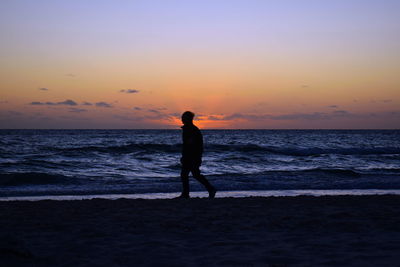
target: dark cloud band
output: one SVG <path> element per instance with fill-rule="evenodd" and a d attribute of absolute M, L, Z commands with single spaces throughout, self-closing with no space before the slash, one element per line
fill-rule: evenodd
<path fill-rule="evenodd" d="M 33 105 L 46 105 L 50 106 L 59 105 L 76 106 L 78 105 L 75 101 L 68 99 L 67 100 L 59 102 L 41 102 L 35 101 L 28 104 Z"/>
<path fill-rule="evenodd" d="M 119 91 L 122 93 L 132 94 L 135 93 L 139 93 L 139 90 L 133 89 L 124 89 Z"/>

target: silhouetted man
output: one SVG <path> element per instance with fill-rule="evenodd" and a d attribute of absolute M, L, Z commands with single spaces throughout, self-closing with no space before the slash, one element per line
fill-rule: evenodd
<path fill-rule="evenodd" d="M 216 190 L 200 172 L 200 166 L 202 162 L 203 144 L 203 139 L 202 135 L 200 131 L 193 123 L 194 113 L 187 111 L 182 114 L 182 123 L 184 124 L 181 128 L 183 129 L 182 136 L 183 142 L 181 163 L 182 165 L 181 174 L 182 184 L 183 188 L 182 193 L 178 198 L 189 198 L 189 173 L 191 172 L 194 178 L 198 180 L 202 184 L 203 184 L 209 193 L 209 198 L 215 198 Z"/>

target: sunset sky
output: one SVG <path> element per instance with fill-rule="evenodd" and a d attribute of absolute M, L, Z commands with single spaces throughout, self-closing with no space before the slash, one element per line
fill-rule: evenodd
<path fill-rule="evenodd" d="M 179 116 L 184 110 L 196 112 L 196 122 L 201 128 L 314 129 L 400 128 L 400 1 L 382 0 L 282 0 L 270 1 L 241 0 L 203 0 L 199 1 L 147 0 L 140 1 L 128 0 L 93 1 L 85 0 L 1 0 L 0 8 L 0 128 L 125 128 L 180 128 Z"/>

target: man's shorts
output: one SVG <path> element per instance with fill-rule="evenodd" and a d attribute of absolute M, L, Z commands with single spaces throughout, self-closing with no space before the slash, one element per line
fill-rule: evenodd
<path fill-rule="evenodd" d="M 198 168 L 200 167 L 202 163 L 202 159 L 200 158 L 195 159 L 191 158 L 183 158 L 182 156 L 181 160 L 182 168 L 194 169 L 192 168 Z"/>

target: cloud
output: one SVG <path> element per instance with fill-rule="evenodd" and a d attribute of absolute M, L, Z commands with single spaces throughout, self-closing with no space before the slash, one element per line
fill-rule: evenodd
<path fill-rule="evenodd" d="M 330 117 L 325 113 L 317 112 L 313 112 L 315 113 L 300 113 L 286 114 L 274 116 L 269 117 L 274 120 L 315 120 L 326 119 Z"/>
<path fill-rule="evenodd" d="M 112 104 L 110 104 L 106 102 L 98 102 L 94 104 L 96 105 L 94 106 L 99 107 L 111 108 L 113 107 Z"/>
<path fill-rule="evenodd" d="M 329 113 L 322 112 L 300 113 L 293 113 L 277 115 L 265 114 L 254 114 L 236 113 L 229 115 L 211 115 L 203 118 L 209 120 L 218 121 L 241 120 L 255 121 L 268 120 L 327 120 L 335 118 L 344 117 L 349 117 L 358 118 L 372 116 L 371 114 L 354 114 L 349 112 L 345 110 L 336 110 Z"/>
<path fill-rule="evenodd" d="M 32 105 L 45 105 L 45 103 L 35 101 L 28 104 Z"/>
<path fill-rule="evenodd" d="M 113 115 L 113 117 L 120 120 L 129 121 L 142 121 L 143 119 L 143 117 L 138 117 L 126 115 L 121 115 L 115 114 L 117 115 Z"/>
<path fill-rule="evenodd" d="M 400 111 L 390 111 L 392 112 L 387 112 L 386 114 L 391 117 L 400 118 Z"/>
<path fill-rule="evenodd" d="M 69 112 L 78 113 L 87 112 L 87 110 L 86 109 L 76 108 L 71 108 L 70 107 Z"/>
<path fill-rule="evenodd" d="M 21 116 L 24 114 L 20 112 L 19 111 L 9 110 L 2 110 L 4 111 L 0 111 L 0 116 Z"/>
<path fill-rule="evenodd" d="M 67 73 L 69 74 L 67 74 L 65 75 L 72 78 L 76 77 L 76 75 L 71 73 Z"/>
<path fill-rule="evenodd" d="M 337 111 L 333 111 L 332 114 L 334 116 L 343 116 L 352 115 L 351 113 L 345 110 L 335 110 Z"/>
<path fill-rule="evenodd" d="M 393 101 L 390 99 L 386 99 L 381 101 L 384 103 L 389 103 Z"/>
<path fill-rule="evenodd" d="M 35 101 L 28 104 L 33 105 L 51 105 L 49 106 L 58 105 L 63 105 L 74 106 L 78 105 L 75 101 L 68 99 L 67 100 L 59 102 L 41 102 Z"/>
<path fill-rule="evenodd" d="M 51 102 L 41 102 L 35 101 L 28 104 L 33 105 L 55 105 L 55 103 Z"/>
<path fill-rule="evenodd" d="M 158 110 L 154 109 L 148 109 L 148 112 L 158 114 L 162 113 Z"/>
<path fill-rule="evenodd" d="M 211 115 L 206 118 L 207 120 L 218 121 L 225 120 L 224 117 L 213 115 Z"/>
<path fill-rule="evenodd" d="M 329 113 L 320 112 L 304 113 L 295 113 L 271 116 L 270 118 L 274 120 L 328 120 L 337 117 L 348 117 L 352 116 L 353 118 L 357 114 L 353 114 L 345 110 L 336 110 Z"/>
<path fill-rule="evenodd" d="M 220 120 L 231 120 L 238 119 L 255 120 L 260 120 L 267 119 L 271 117 L 270 115 L 258 115 L 250 114 L 234 113 L 234 114 L 226 116 L 225 116 L 221 119 L 217 119 Z"/>
<path fill-rule="evenodd" d="M 64 105 L 67 106 L 78 106 L 78 105 L 75 101 L 68 99 L 67 100 L 59 102 L 46 102 L 34 101 L 28 104 L 30 105 L 45 106 L 45 105 L 50 106 Z M 94 103 L 84 101 L 81 105 L 86 106 L 90 106 L 94 105 L 97 107 L 113 108 L 113 105 L 109 103 L 103 101 Z"/>
<path fill-rule="evenodd" d="M 0 104 L 5 104 L 9 102 L 5 100 L 1 100 L 3 101 L 0 101 Z"/>
<path fill-rule="evenodd" d="M 143 109 L 139 107 L 134 107 L 133 109 L 139 111 Z"/>
<path fill-rule="evenodd" d="M 330 105 L 326 107 L 333 108 L 338 108 L 340 106 L 336 105 Z"/>
<path fill-rule="evenodd" d="M 76 106 L 77 104 L 75 101 L 71 100 L 66 100 L 62 102 L 58 102 L 57 105 L 65 105 Z"/>
<path fill-rule="evenodd" d="M 151 115 L 149 115 L 143 116 L 143 119 L 154 120 L 170 120 L 174 117 L 176 117 L 176 114 L 168 114 L 163 112 L 163 110 L 166 110 L 166 108 L 155 108 L 153 109 L 149 109 L 145 110 L 149 113 L 151 113 Z"/>
<path fill-rule="evenodd" d="M 50 89 L 46 88 L 42 87 L 43 88 L 38 88 L 38 90 L 44 91 L 48 91 Z"/>
<path fill-rule="evenodd" d="M 126 93 L 130 94 L 135 93 L 139 93 L 139 90 L 133 89 L 124 89 L 119 91 L 122 93 Z"/>
<path fill-rule="evenodd" d="M 174 117 L 176 116 L 171 116 L 170 114 L 166 114 L 160 113 L 161 114 L 157 114 L 148 116 L 144 116 L 145 119 L 154 120 L 170 120 Z"/>

